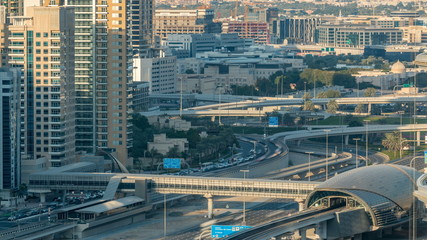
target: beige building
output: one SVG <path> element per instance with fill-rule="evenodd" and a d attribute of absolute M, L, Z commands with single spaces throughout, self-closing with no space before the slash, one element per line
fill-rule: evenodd
<path fill-rule="evenodd" d="M 179 153 L 188 151 L 188 140 L 184 138 L 168 138 L 167 139 L 166 134 L 157 134 L 159 135 L 154 135 L 154 137 L 153 142 L 148 142 L 148 148 L 149 150 L 153 149 L 157 150 L 160 154 L 166 155 L 172 148 L 176 147 Z"/>
<path fill-rule="evenodd" d="M 43 5 L 51 7 L 58 5 L 74 7 L 76 9 L 74 19 L 75 27 L 75 81 L 76 103 L 76 147 L 78 151 L 93 154 L 100 148 L 115 151 L 119 159 L 124 165 L 128 165 L 128 149 L 131 143 L 130 134 L 131 125 L 129 124 L 131 97 L 129 85 L 131 81 L 131 60 L 132 49 L 129 45 L 129 36 L 134 33 L 129 31 L 130 24 L 129 18 L 139 10 L 128 0 L 95 0 L 73 1 L 45 0 Z M 139 34 L 143 32 L 136 29 L 134 34 Z M 138 22 L 132 25 L 142 27 Z"/>
<path fill-rule="evenodd" d="M 16 67 L 22 69 L 21 102 L 21 113 L 23 117 L 21 124 L 21 149 L 22 159 L 29 160 L 34 160 L 42 158 L 49 160 L 51 165 L 55 167 L 74 162 L 75 158 L 75 121 L 74 76 L 74 8 L 66 7 L 30 7 L 26 9 L 27 16 L 14 16 L 9 18 L 9 24 L 4 17 L 1 24 L 3 51 L 1 62 L 2 66 Z M 0 9 L 4 16 L 5 7 Z"/>
<path fill-rule="evenodd" d="M 202 74 L 179 74 L 177 80 L 176 88 L 176 92 L 180 93 L 181 91 L 181 85 L 182 87 L 182 92 L 185 94 L 191 93 L 210 94 L 215 94 L 215 92 L 217 84 L 217 80 L 211 76 Z"/>
<path fill-rule="evenodd" d="M 214 13 L 213 9 L 203 9 L 186 10 L 180 9 L 166 9 L 156 10 L 154 19 L 155 33 L 157 35 L 163 40 L 167 40 L 168 34 L 190 34 L 213 33 L 221 33 L 221 24 L 213 22 L 214 17 Z"/>
<path fill-rule="evenodd" d="M 150 125 L 153 125 L 158 128 L 169 128 L 173 129 L 177 131 L 188 131 L 191 127 L 191 122 L 184 120 L 179 117 L 163 116 L 152 116 L 147 118 Z"/>

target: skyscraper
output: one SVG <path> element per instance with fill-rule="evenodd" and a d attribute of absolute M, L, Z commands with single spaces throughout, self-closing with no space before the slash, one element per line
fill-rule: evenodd
<path fill-rule="evenodd" d="M 10 190 L 18 187 L 20 183 L 20 120 L 20 69 L 0 68 L 0 87 L 1 91 L 0 96 L 0 113 L 2 121 L 0 121 L 0 151 L 1 155 L 0 168 L 0 197 L 2 201 L 6 201 L 5 205 L 10 205 L 11 197 Z"/>
<path fill-rule="evenodd" d="M 69 20 L 74 18 L 74 9 L 62 7 L 29 7 L 27 16 L 20 16 L 10 17 L 8 21 L 4 18 L 1 24 L 2 32 L 2 40 L 5 47 L 2 52 L 2 66 L 12 67 L 21 69 L 21 94 L 20 113 L 22 117 L 21 126 L 21 150 L 22 158 L 32 160 L 43 158 L 49 159 L 52 166 L 60 166 L 75 161 L 75 137 L 74 100 L 74 22 Z M 3 14 L 6 9 L 2 7 Z"/>
<path fill-rule="evenodd" d="M 75 0 L 62 1 L 56 0 L 54 4 L 59 4 L 75 7 L 75 48 L 76 52 L 75 65 L 76 113 L 76 144 L 77 150 L 84 151 L 88 153 L 95 153 L 97 148 L 110 149 L 116 152 L 119 159 L 125 164 L 128 156 L 128 148 L 131 142 L 129 117 L 131 112 L 131 89 L 129 85 L 132 81 L 132 54 L 144 55 L 152 42 L 152 17 L 153 9 L 152 0 L 87 0 L 83 1 Z M 48 6 L 53 1 L 45 0 Z"/>

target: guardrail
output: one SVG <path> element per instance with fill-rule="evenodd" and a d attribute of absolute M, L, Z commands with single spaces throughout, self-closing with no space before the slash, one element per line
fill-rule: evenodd
<path fill-rule="evenodd" d="M 39 228 L 41 229 L 46 227 L 49 226 L 49 222 L 41 222 L 43 223 L 37 222 L 39 223 L 29 224 L 28 224 L 21 226 L 16 227 L 11 229 L 0 231 L 0 239 L 4 240 L 8 239 L 12 239 L 18 236 L 24 232 L 31 230 L 34 230 Z"/>

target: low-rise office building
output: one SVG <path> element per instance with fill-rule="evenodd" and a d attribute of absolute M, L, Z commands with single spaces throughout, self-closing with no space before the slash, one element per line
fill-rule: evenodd
<path fill-rule="evenodd" d="M 166 134 L 155 134 L 154 137 L 153 142 L 148 142 L 148 150 L 154 149 L 158 151 L 157 152 L 161 154 L 166 155 L 171 149 L 176 148 L 179 153 L 188 151 L 188 140 L 185 138 L 168 138 L 167 139 Z"/>
<path fill-rule="evenodd" d="M 403 39 L 403 31 L 399 29 L 393 28 L 378 28 L 370 26 L 362 25 L 339 25 L 326 24 L 318 26 L 318 43 L 323 46 L 336 47 L 363 48 L 364 46 L 375 45 L 389 45 L 398 44 L 402 43 Z"/>
<path fill-rule="evenodd" d="M 133 83 L 142 82 L 149 82 L 149 93 L 172 93 L 175 91 L 176 73 L 176 57 L 149 58 L 137 57 L 133 59 Z"/>

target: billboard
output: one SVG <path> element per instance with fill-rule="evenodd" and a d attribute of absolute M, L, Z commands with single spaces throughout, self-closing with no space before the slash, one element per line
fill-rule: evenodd
<path fill-rule="evenodd" d="M 211 237 L 214 238 L 222 238 L 227 237 L 237 232 L 247 229 L 252 228 L 251 226 L 242 226 L 216 225 L 212 225 L 211 228 Z"/>
<path fill-rule="evenodd" d="M 269 117 L 269 127 L 278 127 L 278 117 Z"/>
<path fill-rule="evenodd" d="M 166 169 L 180 169 L 181 167 L 181 159 L 179 158 L 164 158 L 163 161 L 163 168 Z"/>

